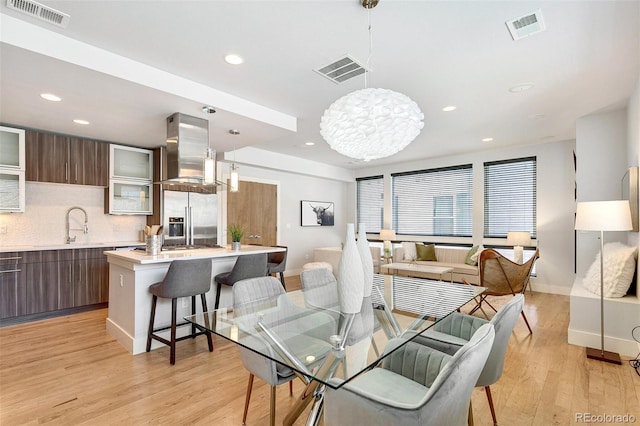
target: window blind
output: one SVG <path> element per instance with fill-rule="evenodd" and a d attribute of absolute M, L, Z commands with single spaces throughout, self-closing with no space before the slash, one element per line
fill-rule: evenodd
<path fill-rule="evenodd" d="M 536 177 L 536 157 L 524 158 L 484 163 L 484 237 L 499 238 L 506 238 L 508 231 L 528 231 L 532 238 L 536 238 L 536 206 L 537 202 Z"/>
<path fill-rule="evenodd" d="M 366 232 L 371 233 L 379 233 L 383 226 L 384 193 L 383 176 L 372 176 L 374 177 L 356 178 L 357 188 L 357 219 L 358 223 L 364 223 L 366 228 Z"/>
<path fill-rule="evenodd" d="M 472 236 L 472 164 L 458 166 L 392 174 L 393 226 L 396 234 L 436 236 Z"/>

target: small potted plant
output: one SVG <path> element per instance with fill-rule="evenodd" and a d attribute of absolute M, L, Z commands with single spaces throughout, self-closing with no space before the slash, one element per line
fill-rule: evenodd
<path fill-rule="evenodd" d="M 232 248 L 235 250 L 240 250 L 241 246 L 240 240 L 241 240 L 244 235 L 244 232 L 240 226 L 236 224 L 230 224 L 228 228 L 231 236 L 232 242 Z"/>

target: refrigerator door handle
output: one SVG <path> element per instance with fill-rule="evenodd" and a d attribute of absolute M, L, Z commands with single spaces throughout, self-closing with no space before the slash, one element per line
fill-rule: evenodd
<path fill-rule="evenodd" d="M 189 237 L 190 221 L 189 212 L 189 208 L 190 207 L 186 206 L 184 207 L 185 215 L 184 213 L 185 219 L 184 230 L 185 240 L 184 244 L 189 246 L 190 235 Z"/>
<path fill-rule="evenodd" d="M 193 245 L 195 244 L 194 237 L 194 233 L 192 215 L 192 208 L 193 207 L 189 206 L 189 225 L 190 231 L 189 233 L 190 237 L 189 245 Z"/>

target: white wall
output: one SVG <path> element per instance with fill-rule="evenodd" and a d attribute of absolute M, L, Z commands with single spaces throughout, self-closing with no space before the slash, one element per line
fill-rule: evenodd
<path fill-rule="evenodd" d="M 574 213 L 574 171 L 573 160 L 574 140 L 481 152 L 455 156 L 430 159 L 381 167 L 373 167 L 357 171 L 356 176 L 361 177 L 383 174 L 387 182 L 385 193 L 385 225 L 391 222 L 391 207 L 389 179 L 391 173 L 398 172 L 451 166 L 471 163 L 473 167 L 473 238 L 449 238 L 440 240 L 450 242 L 506 244 L 506 240 L 483 241 L 483 187 L 484 183 L 483 162 L 533 156 L 537 156 L 537 186 L 538 192 L 537 217 L 538 233 L 537 244 L 541 256 L 537 264 L 537 277 L 532 279 L 532 286 L 535 290 L 568 295 L 574 279 L 573 217 Z"/>
<path fill-rule="evenodd" d="M 142 229 L 146 223 L 146 216 L 119 216 L 104 214 L 104 188 L 100 187 L 46 183 L 27 182 L 25 190 L 25 213 L 0 214 L 0 225 L 6 225 L 7 234 L 0 234 L 0 246 L 27 245 L 59 245 L 65 243 L 65 222 L 66 212 L 69 207 L 76 206 L 82 207 L 87 211 L 89 231 L 87 235 L 77 231 L 71 231 L 72 236 L 76 236 L 76 242 L 130 242 L 138 240 L 138 231 Z M 71 212 L 71 228 L 82 228 L 85 216 L 78 210 Z"/>
<path fill-rule="evenodd" d="M 282 163 L 282 171 L 243 164 L 240 165 L 240 179 L 244 180 L 275 184 L 279 185 L 278 202 L 278 244 L 288 246 L 287 274 L 295 274 L 301 271 L 304 264 L 313 260 L 313 249 L 319 247 L 340 246 L 343 241 L 346 230 L 346 224 L 353 216 L 354 203 L 352 197 L 354 183 L 295 173 L 286 171 L 287 165 Z M 301 200 L 324 201 L 334 202 L 335 226 L 311 227 L 302 227 L 300 220 L 301 215 L 300 206 Z M 220 168 L 229 168 L 226 164 L 220 162 Z M 226 217 L 226 211 L 221 213 Z"/>
<path fill-rule="evenodd" d="M 627 110 L 627 147 L 628 167 L 636 166 L 640 166 L 640 73 L 635 88 L 630 98 Z M 629 232 L 627 243 L 638 247 L 640 253 L 640 238 L 638 232 Z M 640 277 L 640 262 L 637 262 L 637 276 Z M 640 212 L 640 204 L 638 210 Z"/>
<path fill-rule="evenodd" d="M 578 119 L 576 123 L 576 138 L 577 171 L 576 176 L 578 201 L 596 201 L 615 200 L 621 198 L 621 185 L 622 179 L 628 168 L 627 151 L 627 108 L 613 111 L 588 115 Z M 577 235 L 577 275 L 582 276 L 593 262 L 600 249 L 599 232 L 579 231 Z M 604 239 L 605 243 L 616 241 L 626 242 L 628 232 L 606 232 Z"/>

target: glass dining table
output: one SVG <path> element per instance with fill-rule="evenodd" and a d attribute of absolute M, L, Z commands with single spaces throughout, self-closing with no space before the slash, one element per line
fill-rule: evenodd
<path fill-rule="evenodd" d="M 338 388 L 378 365 L 382 359 L 485 291 L 483 287 L 416 278 L 375 274 L 371 296 L 363 299 L 361 311 L 355 314 L 341 314 L 335 283 L 284 293 L 270 297 L 256 295 L 255 299 L 234 308 L 225 308 L 185 317 L 187 321 L 239 345 L 241 351 L 248 350 L 291 369 L 307 386 L 285 418 L 283 424 L 292 425 L 312 402 L 313 404 L 307 419 L 307 425 L 317 424 L 322 414 L 324 390 L 326 386 Z M 343 380 L 328 382 L 335 377 Z"/>

